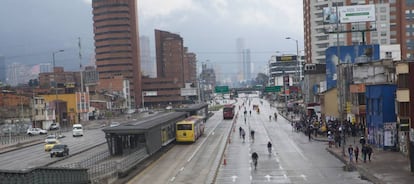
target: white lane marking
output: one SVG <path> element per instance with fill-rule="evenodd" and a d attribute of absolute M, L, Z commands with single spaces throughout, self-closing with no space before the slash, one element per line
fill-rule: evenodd
<path fill-rule="evenodd" d="M 283 175 L 285 179 L 287 179 L 287 175 L 285 174 Z"/>
<path fill-rule="evenodd" d="M 279 164 L 280 160 L 277 158 L 276 159 L 276 160 Z"/>
<path fill-rule="evenodd" d="M 193 158 L 195 155 L 204 144 L 210 135 L 212 135 L 215 129 L 218 127 L 219 123 L 217 123 L 217 125 L 209 132 L 207 136 L 200 144 L 192 154 L 187 161 L 188 162 L 190 162 Z M 221 137 L 223 136 L 222 134 Z"/>
<path fill-rule="evenodd" d="M 283 170 L 283 168 L 280 164 L 279 166 L 279 169 L 282 170 Z"/>
<path fill-rule="evenodd" d="M 175 180 L 175 176 L 171 178 L 170 181 L 171 182 L 173 182 Z"/>
<path fill-rule="evenodd" d="M 252 181 L 252 175 L 250 175 L 250 181 Z"/>
<path fill-rule="evenodd" d="M 271 176 L 269 175 L 264 176 L 267 178 L 267 181 L 270 181 Z"/>
<path fill-rule="evenodd" d="M 306 175 L 302 174 L 300 175 L 306 182 L 307 180 Z"/>
<path fill-rule="evenodd" d="M 236 182 L 237 176 L 232 176 L 232 182 Z"/>
<path fill-rule="evenodd" d="M 184 167 L 183 167 L 179 170 L 182 171 L 184 170 Z"/>

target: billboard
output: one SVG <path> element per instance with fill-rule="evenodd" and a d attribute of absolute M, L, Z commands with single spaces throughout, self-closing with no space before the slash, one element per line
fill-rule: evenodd
<path fill-rule="evenodd" d="M 372 5 L 359 5 L 349 6 L 331 7 L 327 7 L 323 8 L 323 22 L 326 24 L 346 23 L 363 22 L 372 22 L 376 21 L 375 12 L 375 5 L 371 4 Z M 335 11 L 338 10 L 338 13 Z"/>
<path fill-rule="evenodd" d="M 340 23 L 344 23 L 363 22 L 368 22 L 375 21 L 375 7 L 372 3 L 371 5 L 362 5 L 348 6 L 344 6 L 339 8 L 339 13 Z"/>
<path fill-rule="evenodd" d="M 276 61 L 297 61 L 297 56 L 295 55 L 292 55 L 288 56 L 276 56 Z"/>
<path fill-rule="evenodd" d="M 365 61 L 377 61 L 381 58 L 379 56 L 380 51 L 378 43 L 374 45 L 363 45 L 343 46 L 339 46 L 340 57 L 338 59 L 338 51 L 336 46 L 330 47 L 325 51 L 326 65 L 326 90 L 336 87 L 336 82 L 337 78 L 336 73 L 337 65 L 340 63 L 356 63 L 356 61 L 364 60 Z"/>

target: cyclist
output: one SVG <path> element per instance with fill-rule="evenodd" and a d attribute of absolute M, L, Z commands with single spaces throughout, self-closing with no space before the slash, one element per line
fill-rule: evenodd
<path fill-rule="evenodd" d="M 272 144 L 269 140 L 267 146 L 269 154 L 270 155 L 272 151 Z"/>
<path fill-rule="evenodd" d="M 275 111 L 274 116 L 275 121 L 277 121 L 277 113 Z"/>
<path fill-rule="evenodd" d="M 255 152 L 253 152 L 251 158 L 252 156 L 252 160 L 256 171 L 258 160 L 258 154 Z"/>

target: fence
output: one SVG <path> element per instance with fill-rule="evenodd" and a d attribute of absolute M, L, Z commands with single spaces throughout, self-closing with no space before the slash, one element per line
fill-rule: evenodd
<path fill-rule="evenodd" d="M 128 155 L 117 161 L 113 160 L 109 160 L 110 155 L 108 150 L 103 151 L 93 156 L 81 161 L 75 163 L 59 166 L 66 168 L 83 168 L 88 169 L 88 175 L 92 182 L 95 181 L 100 181 L 100 178 L 107 177 L 117 177 L 117 173 L 124 173 L 126 172 L 135 166 L 141 161 L 145 159 L 148 155 L 146 149 L 142 148 Z"/>
<path fill-rule="evenodd" d="M 39 140 L 40 138 L 40 136 L 36 136 L 20 135 L 13 135 L 9 136 L 0 136 L 0 144 L 5 145 L 13 144 L 17 144 L 23 142 L 25 142 L 29 140 Z"/>
<path fill-rule="evenodd" d="M 64 168 L 66 169 L 58 168 L 35 168 L 35 169 L 23 171 L 8 171 L 0 170 L 0 183 L 5 184 L 14 184 L 18 183 L 33 184 L 45 184 L 64 183 L 73 184 L 77 183 L 81 184 L 85 183 L 90 183 L 87 173 L 87 169 L 70 169 Z"/>

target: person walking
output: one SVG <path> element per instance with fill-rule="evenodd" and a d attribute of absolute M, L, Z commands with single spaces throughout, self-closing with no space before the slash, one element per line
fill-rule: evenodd
<path fill-rule="evenodd" d="M 252 141 L 253 143 L 255 139 L 254 135 L 255 133 L 255 131 L 253 129 L 251 129 L 250 134 Z"/>
<path fill-rule="evenodd" d="M 359 148 L 357 145 L 354 150 L 354 152 L 356 163 L 358 162 Z"/>
<path fill-rule="evenodd" d="M 366 162 L 367 154 L 367 146 L 365 145 L 363 145 L 361 150 L 363 158 L 364 164 Z"/>
<path fill-rule="evenodd" d="M 240 125 L 239 130 L 239 137 L 242 138 L 242 131 L 243 129 Z"/>
<path fill-rule="evenodd" d="M 353 154 L 354 150 L 352 146 L 353 145 L 349 145 L 348 149 L 348 153 L 350 162 L 352 162 L 353 158 Z"/>
<path fill-rule="evenodd" d="M 242 129 L 242 133 L 243 143 L 245 142 L 245 133 L 244 129 Z"/>
<path fill-rule="evenodd" d="M 269 155 L 271 155 L 272 149 L 272 144 L 269 140 L 267 146 Z"/>
<path fill-rule="evenodd" d="M 367 152 L 369 163 L 371 160 L 371 156 L 373 152 L 373 150 L 371 146 L 369 145 L 367 145 Z"/>
<path fill-rule="evenodd" d="M 252 158 L 253 164 L 256 171 L 258 160 L 258 154 L 255 152 L 253 152 L 251 156 Z"/>

